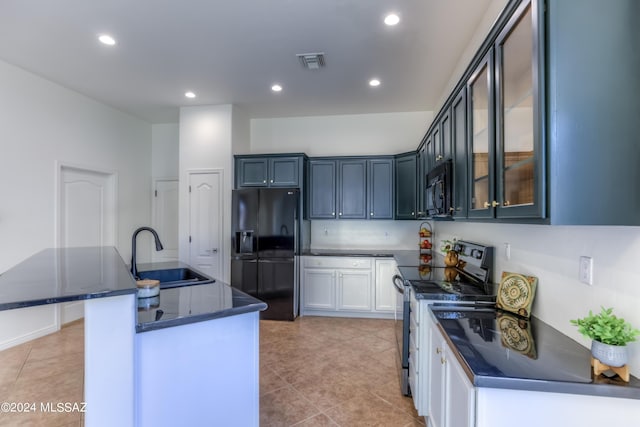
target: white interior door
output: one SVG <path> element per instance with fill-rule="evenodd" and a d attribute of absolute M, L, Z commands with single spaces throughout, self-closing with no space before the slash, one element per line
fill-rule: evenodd
<path fill-rule="evenodd" d="M 209 173 L 189 173 L 189 204 L 190 210 L 189 237 L 190 243 L 189 264 L 206 274 L 216 278 L 222 278 L 222 248 L 221 244 L 222 206 L 222 179 L 221 172 L 213 172 Z"/>
<path fill-rule="evenodd" d="M 116 246 L 116 174 L 62 165 L 59 170 L 58 229 L 57 247 Z M 83 317 L 84 313 L 83 301 L 63 304 L 61 310 L 61 323 L 66 323 Z M 82 287 L 80 275 L 68 270 L 68 266 L 63 266 L 62 272 L 66 277 L 67 286 L 72 287 L 76 286 Z M 78 283 L 74 282 L 77 277 Z"/>
<path fill-rule="evenodd" d="M 173 261 L 178 259 L 178 199 L 178 179 L 159 179 L 154 181 L 153 214 L 153 228 L 157 231 L 164 248 L 162 251 L 156 251 L 152 241 L 149 243 L 153 246 L 150 250 L 153 262 Z"/>

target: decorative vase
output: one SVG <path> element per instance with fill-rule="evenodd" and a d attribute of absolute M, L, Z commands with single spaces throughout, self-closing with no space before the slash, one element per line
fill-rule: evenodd
<path fill-rule="evenodd" d="M 620 367 L 626 365 L 628 361 L 628 350 L 626 346 L 621 346 L 605 344 L 593 339 L 591 349 L 592 356 L 604 364 L 614 367 Z"/>
<path fill-rule="evenodd" d="M 444 259 L 445 266 L 449 267 L 453 267 L 457 265 L 458 261 L 458 256 L 457 252 L 453 251 L 448 251 Z"/>

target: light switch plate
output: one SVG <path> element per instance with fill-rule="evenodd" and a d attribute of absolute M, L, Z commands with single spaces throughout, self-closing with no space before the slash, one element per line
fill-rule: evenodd
<path fill-rule="evenodd" d="M 585 256 L 581 256 L 579 262 L 579 280 L 583 283 L 590 285 L 593 285 L 593 258 Z"/>

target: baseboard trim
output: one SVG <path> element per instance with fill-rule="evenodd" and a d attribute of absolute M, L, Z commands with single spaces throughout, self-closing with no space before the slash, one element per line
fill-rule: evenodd
<path fill-rule="evenodd" d="M 352 318 L 359 318 L 382 319 L 394 319 L 395 316 L 394 313 L 365 312 L 357 312 L 335 311 L 313 310 L 308 309 L 300 312 L 300 317 L 309 316 L 333 317 Z"/>
<path fill-rule="evenodd" d="M 84 301 L 78 301 L 62 304 L 60 312 L 60 319 L 62 325 L 84 318 Z"/>
<path fill-rule="evenodd" d="M 41 337 L 59 331 L 55 324 L 28 333 L 0 343 L 0 351 L 5 350 L 10 348 Z"/>

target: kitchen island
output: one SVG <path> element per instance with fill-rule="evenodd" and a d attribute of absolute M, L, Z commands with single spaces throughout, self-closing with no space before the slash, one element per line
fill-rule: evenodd
<path fill-rule="evenodd" d="M 267 305 L 220 282 L 161 290 L 157 301 L 138 300 L 135 281 L 115 248 L 111 247 L 48 249 L 42 251 L 0 275 L 0 311 L 33 306 L 85 300 L 85 422 L 86 426 L 209 425 L 220 422 L 226 425 L 258 425 L 258 347 L 259 313 Z M 242 390 L 242 399 L 238 398 L 238 390 Z"/>

